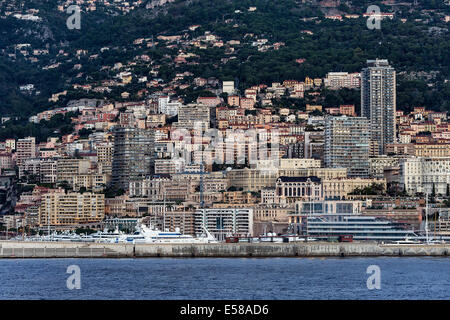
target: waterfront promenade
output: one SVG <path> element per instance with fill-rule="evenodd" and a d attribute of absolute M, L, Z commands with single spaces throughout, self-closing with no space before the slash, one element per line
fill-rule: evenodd
<path fill-rule="evenodd" d="M 333 243 L 322 242 L 306 243 L 231 243 L 209 244 L 111 244 L 87 243 L 38 242 L 0 241 L 0 258 L 95 258 L 166 257 L 324 257 L 381 256 L 450 256 L 450 244 L 416 245 L 394 245 L 378 244 L 373 242 Z"/>

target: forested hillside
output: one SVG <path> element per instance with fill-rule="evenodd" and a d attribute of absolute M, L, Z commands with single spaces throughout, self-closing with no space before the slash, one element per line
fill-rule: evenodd
<path fill-rule="evenodd" d="M 329 7 L 314 3 L 290 0 L 219 0 L 179 1 L 151 9 L 146 8 L 145 4 L 126 14 L 114 12 L 111 8 L 98 7 L 95 12 L 82 12 L 81 30 L 69 30 L 66 26 L 67 12 L 57 11 L 58 0 L 40 1 L 25 1 L 21 10 L 39 9 L 40 22 L 24 21 L 5 14 L 6 8 L 0 7 L 0 114 L 25 116 L 56 106 L 47 100 L 54 93 L 67 89 L 69 93 L 59 104 L 81 95 L 70 88 L 74 83 L 82 85 L 102 80 L 111 76 L 105 66 L 110 67 L 119 62 L 125 64 L 141 54 L 151 56 L 152 64 L 138 65 L 133 71 L 136 75 L 147 75 L 155 64 L 161 65 L 157 77 L 169 82 L 179 72 L 190 72 L 196 77 L 226 79 L 236 79 L 242 89 L 254 84 L 291 79 L 302 80 L 306 77 L 323 77 L 330 71 L 360 72 L 367 59 L 380 58 L 388 59 L 398 72 L 398 107 L 405 110 L 421 104 L 435 110 L 450 110 L 450 60 L 450 44 L 449 23 L 442 18 L 450 13 L 450 6 L 438 1 L 422 1 L 417 7 L 405 1 L 406 5 L 388 6 L 380 2 L 352 1 Z M 135 39 L 152 37 L 156 42 L 158 35 L 179 35 L 192 38 L 202 35 L 207 30 L 226 42 L 230 40 L 241 41 L 232 54 L 223 47 L 193 48 L 190 52 L 196 56 L 188 61 L 197 63 L 175 64 L 172 59 L 181 51 L 188 51 L 184 45 L 167 46 L 162 40 L 150 48 L 132 44 Z M 395 18 L 383 20 L 379 30 L 368 30 L 366 18 L 335 20 L 324 18 L 328 14 L 363 14 L 371 3 L 379 5 L 382 11 L 395 13 Z M 270 44 L 281 43 L 278 50 L 259 51 L 251 43 L 252 39 L 267 39 Z M 118 98 L 119 93 L 113 90 L 104 94 L 85 94 L 92 97 Z M 18 88 L 31 83 L 36 89 L 32 92 L 24 92 Z M 20 44 L 29 44 L 28 55 L 21 54 Z M 48 51 L 31 59 L 35 49 Z M 143 87 L 133 83 L 129 89 L 132 93 Z M 77 50 L 84 50 L 89 54 L 79 55 Z M 199 25 L 195 30 L 188 30 L 191 25 Z M 256 11 L 248 11 L 249 7 L 256 7 Z M 296 59 L 305 59 L 300 65 Z"/>

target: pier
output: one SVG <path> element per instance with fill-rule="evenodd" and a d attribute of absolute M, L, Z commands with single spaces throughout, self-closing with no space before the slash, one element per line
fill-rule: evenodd
<path fill-rule="evenodd" d="M 334 243 L 321 242 L 299 243 L 227 243 L 205 244 L 114 244 L 92 243 L 36 242 L 0 241 L 0 258 L 127 258 L 166 257 L 181 258 L 204 257 L 322 257 L 336 257 L 405 256 L 450 256 L 450 244 L 394 245 L 380 244 L 372 242 Z"/>

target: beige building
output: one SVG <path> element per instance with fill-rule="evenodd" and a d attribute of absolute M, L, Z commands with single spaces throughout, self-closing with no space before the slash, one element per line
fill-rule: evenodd
<path fill-rule="evenodd" d="M 229 185 L 249 191 L 259 191 L 265 188 L 274 187 L 278 177 L 282 176 L 293 177 L 300 177 L 315 176 L 321 179 L 328 179 L 347 178 L 347 168 L 316 168 L 294 169 L 280 169 L 266 170 L 245 168 L 243 169 L 232 170 L 227 172 L 227 177 L 229 180 Z"/>
<path fill-rule="evenodd" d="M 298 169 L 317 168 L 321 168 L 321 160 L 317 159 L 297 158 L 288 158 L 290 159 L 280 158 L 282 159 L 266 160 L 258 160 L 256 167 L 259 169 L 269 169 L 273 168 L 286 169 Z"/>
<path fill-rule="evenodd" d="M 315 176 L 301 177 L 289 177 L 281 176 L 276 180 L 275 195 L 275 203 L 280 204 L 285 204 L 294 203 L 299 200 L 310 201 L 318 201 L 323 199 L 321 180 Z"/>
<path fill-rule="evenodd" d="M 14 164 L 11 153 L 4 152 L 0 152 L 0 171 L 3 169 L 10 169 L 14 168 Z"/>
<path fill-rule="evenodd" d="M 275 221 L 280 222 L 287 222 L 289 219 L 288 214 L 294 211 L 293 208 L 285 208 L 287 207 L 282 208 L 278 206 L 271 206 L 259 205 L 254 207 L 254 216 L 253 218 L 254 222 L 271 222 Z"/>
<path fill-rule="evenodd" d="M 373 184 L 382 184 L 385 190 L 386 188 L 386 179 L 377 179 L 373 178 L 369 179 L 361 178 L 339 178 L 337 179 L 323 179 L 322 182 L 323 191 L 323 195 L 325 199 L 342 199 L 347 198 L 348 194 L 352 192 L 357 188 L 359 189 L 371 186 Z"/>
<path fill-rule="evenodd" d="M 228 180 L 223 178 L 204 178 L 203 182 L 203 186 L 204 192 L 218 192 L 227 190 L 228 186 Z"/>
<path fill-rule="evenodd" d="M 193 212 L 185 211 L 169 211 L 161 218 L 164 219 L 164 226 L 156 225 L 163 230 L 163 227 L 174 233 L 178 228 L 182 234 L 195 236 L 194 221 L 194 216 Z"/>
<path fill-rule="evenodd" d="M 155 173 L 156 175 L 163 174 L 167 174 L 174 175 L 172 174 L 183 172 L 185 168 L 185 163 L 184 159 L 155 159 L 154 164 L 155 162 Z"/>
<path fill-rule="evenodd" d="M 106 187 L 110 180 L 110 175 L 102 174 L 84 174 L 80 175 L 74 175 L 72 181 L 73 190 L 77 191 L 81 189 L 80 188 L 84 187 L 88 190 L 98 191 L 102 191 Z"/>
<path fill-rule="evenodd" d="M 450 157 L 450 144 L 445 143 L 441 143 L 437 144 L 416 144 L 415 147 L 415 156 L 420 157 Z"/>
<path fill-rule="evenodd" d="M 49 159 L 45 159 L 41 161 L 40 166 L 40 182 L 43 183 L 52 184 L 56 182 L 57 176 L 57 161 L 55 160 Z"/>
<path fill-rule="evenodd" d="M 111 174 L 112 170 L 112 164 L 114 151 L 114 147 L 113 143 L 101 143 L 97 145 L 97 154 L 98 162 L 101 166 L 102 168 L 102 172 L 109 174 Z"/>
<path fill-rule="evenodd" d="M 415 145 L 410 143 L 394 143 L 390 144 L 386 144 L 386 153 L 389 155 L 408 155 L 414 155 L 415 153 Z"/>
<path fill-rule="evenodd" d="M 66 182 L 73 187 L 73 182 L 74 176 L 80 175 L 84 175 L 88 174 L 91 165 L 89 160 L 85 159 L 75 159 L 68 158 L 64 159 L 59 159 L 57 165 L 57 182 L 59 183 Z"/>
<path fill-rule="evenodd" d="M 255 203 L 256 201 L 255 197 L 252 196 L 251 192 L 239 191 L 226 191 L 228 192 L 223 192 L 223 202 L 228 203 L 239 203 L 246 204 Z"/>
<path fill-rule="evenodd" d="M 130 197 L 145 197 L 155 201 L 163 201 L 164 197 L 168 201 L 174 201 L 178 200 L 183 201 L 187 200 L 190 195 L 194 194 L 195 190 L 195 184 L 189 180 L 173 180 L 167 177 L 162 177 L 158 178 L 148 178 L 140 180 L 129 181 L 129 191 Z"/>
<path fill-rule="evenodd" d="M 137 211 L 135 210 L 135 206 L 134 206 L 130 203 L 130 199 L 128 195 L 124 195 L 113 198 L 106 198 L 105 201 L 105 215 L 109 216 L 118 217 L 127 216 L 125 215 L 131 216 L 135 216 L 137 215 Z M 128 214 L 131 212 L 133 214 Z"/>
<path fill-rule="evenodd" d="M 166 114 L 151 114 L 147 116 L 146 123 L 147 128 L 152 128 L 160 126 L 164 126 L 166 123 Z"/>
<path fill-rule="evenodd" d="M 59 192 L 57 193 L 48 193 L 43 195 L 40 207 L 39 208 L 39 224 L 41 227 L 49 224 L 53 226 L 72 225 L 72 226 L 84 223 L 91 223 L 103 220 L 105 213 L 105 199 L 103 194 L 83 193 L 69 193 Z"/>
<path fill-rule="evenodd" d="M 34 137 L 26 137 L 28 138 L 20 139 L 17 141 L 16 150 L 16 163 L 19 167 L 25 160 L 29 159 L 36 158 L 36 142 Z"/>
<path fill-rule="evenodd" d="M 210 206 L 214 204 L 215 203 L 221 203 L 223 200 L 223 193 L 221 192 L 204 192 L 202 196 L 201 196 L 200 192 L 194 192 L 196 193 L 189 194 L 186 199 L 188 201 L 185 203 L 190 203 L 191 205 L 198 206 L 199 203 L 203 200 L 204 205 L 206 206 Z"/>

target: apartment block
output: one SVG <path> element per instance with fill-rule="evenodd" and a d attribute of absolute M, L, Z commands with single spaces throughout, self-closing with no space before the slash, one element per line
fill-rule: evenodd
<path fill-rule="evenodd" d="M 76 226 L 80 224 L 99 222 L 103 220 L 105 212 L 105 199 L 103 194 L 83 193 L 69 193 L 60 192 L 56 193 L 48 193 L 43 195 L 40 207 L 39 208 L 39 224 L 41 227 L 50 225 L 53 226 Z"/>
<path fill-rule="evenodd" d="M 348 177 L 369 177 L 369 144 L 370 136 L 369 123 L 368 119 L 361 117 L 349 117 L 345 116 L 339 117 L 332 117 L 326 117 L 325 128 L 324 162 L 326 167 L 337 168 L 348 168 Z"/>
<path fill-rule="evenodd" d="M 212 209 L 199 209 L 194 214 L 194 226 L 196 234 L 203 234 L 203 228 L 206 228 L 217 240 L 221 241 L 225 240 L 225 237 L 234 235 L 251 236 L 253 232 L 253 208 L 216 208 Z"/>
<path fill-rule="evenodd" d="M 328 72 L 324 81 L 324 86 L 331 89 L 350 88 L 359 88 L 361 83 L 361 77 L 360 73 L 337 72 Z"/>
<path fill-rule="evenodd" d="M 165 114 L 172 117 L 177 115 L 179 109 L 182 105 L 181 103 L 177 101 L 173 102 L 170 101 L 170 97 L 168 96 L 163 96 L 158 98 L 158 109 L 161 114 Z"/>
<path fill-rule="evenodd" d="M 385 169 L 395 167 L 399 165 L 399 158 L 390 157 L 386 156 L 381 156 L 379 157 L 374 157 L 369 159 L 369 173 L 370 177 L 377 178 L 381 179 L 384 178 L 384 173 Z"/>
<path fill-rule="evenodd" d="M 91 165 L 90 161 L 86 159 L 80 159 L 66 158 L 64 159 L 59 159 L 57 162 L 57 182 L 60 183 L 66 182 L 71 186 L 73 186 L 73 180 L 75 176 L 80 175 L 88 175 Z"/>
<path fill-rule="evenodd" d="M 407 193 L 413 195 L 416 193 L 427 193 L 432 194 L 434 188 L 436 194 L 445 195 L 447 194 L 447 189 L 450 184 L 450 157 L 438 158 L 433 158 L 415 157 L 402 160 L 400 163 L 400 181 Z"/>
<path fill-rule="evenodd" d="M 322 179 L 323 195 L 325 199 L 344 199 L 348 198 L 349 194 L 353 192 L 356 188 L 361 189 L 372 186 L 374 184 L 381 184 L 386 191 L 386 179 L 364 178 L 357 178 L 349 178 L 327 179 Z"/>
<path fill-rule="evenodd" d="M 97 154 L 98 164 L 100 164 L 102 169 L 102 172 L 111 175 L 112 171 L 112 164 L 114 152 L 114 144 L 109 142 L 107 143 L 101 143 L 97 145 Z"/>
<path fill-rule="evenodd" d="M 36 141 L 34 137 L 28 137 L 26 138 L 17 140 L 16 149 L 16 163 L 19 167 L 26 159 L 35 158 L 36 158 Z"/>
<path fill-rule="evenodd" d="M 387 60 L 376 60 L 367 60 L 367 67 L 362 70 L 361 75 L 361 110 L 362 116 L 370 120 L 371 136 L 371 140 L 376 141 L 378 145 L 379 154 L 386 154 L 386 145 L 390 143 L 394 143 L 396 138 L 396 124 L 395 120 L 396 110 L 396 73 L 393 67 L 390 66 Z"/>
<path fill-rule="evenodd" d="M 154 146 L 155 140 L 154 131 L 145 129 L 125 127 L 115 127 L 113 131 L 114 137 L 114 151 L 112 167 L 112 185 L 117 188 L 128 189 L 130 181 L 144 178 L 154 172 L 154 161 L 155 155 Z"/>
<path fill-rule="evenodd" d="M 187 129 L 202 128 L 204 129 L 209 128 L 210 122 L 210 107 L 204 105 L 198 104 L 188 104 L 187 106 L 183 106 L 179 108 L 178 115 L 178 122 L 174 125 L 178 128 Z"/>

